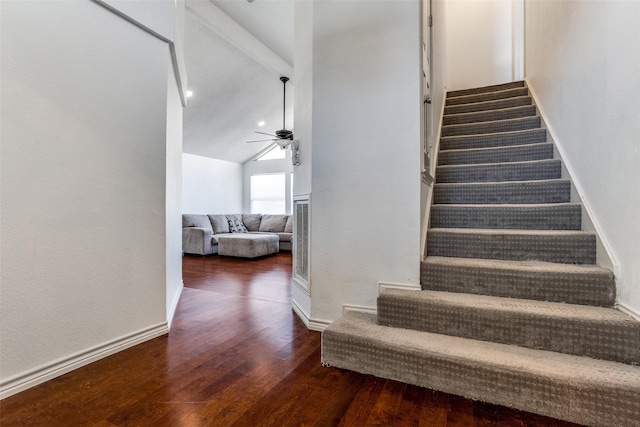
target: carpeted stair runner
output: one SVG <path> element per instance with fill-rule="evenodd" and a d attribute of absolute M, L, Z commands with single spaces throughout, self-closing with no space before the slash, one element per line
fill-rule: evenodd
<path fill-rule="evenodd" d="M 524 81 L 447 93 L 427 242 L 427 257 L 421 267 L 422 291 L 383 289 L 379 295 L 377 315 L 350 312 L 324 330 L 322 363 L 549 416 L 592 426 L 639 426 L 640 408 L 640 322 L 612 308 L 615 300 L 615 281 L 612 272 L 596 265 L 596 235 L 582 230 L 582 205 L 571 201 L 571 182 L 562 176 L 562 164 L 557 159 Z"/>
<path fill-rule="evenodd" d="M 592 426 L 637 427 L 640 390 L 640 368 L 631 365 L 579 356 L 419 331 L 379 325 L 375 315 L 355 312 L 349 312 L 323 332 L 323 364 L 422 386 L 431 389 Z"/>
<path fill-rule="evenodd" d="M 608 307 L 613 306 L 615 298 L 614 285 L 614 276 L 610 270 L 593 265 L 578 265 L 529 261 L 525 263 L 517 261 L 430 256 L 422 263 L 421 274 L 421 283 L 428 284 L 428 289 L 442 291 L 536 300 Z"/>
<path fill-rule="evenodd" d="M 538 203 L 561 203 L 570 201 L 571 187 L 569 180 L 559 180 L 532 181 L 489 183 L 480 183 L 434 184 L 434 204 L 444 204 L 448 203 L 461 204 L 504 204 L 521 203 L 525 204 Z"/>

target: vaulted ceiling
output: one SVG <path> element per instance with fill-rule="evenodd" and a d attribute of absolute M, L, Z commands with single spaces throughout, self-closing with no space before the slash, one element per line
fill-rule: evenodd
<path fill-rule="evenodd" d="M 245 0 L 187 0 L 184 48 L 189 90 L 194 91 L 184 112 L 183 152 L 190 153 L 239 163 L 243 163 L 270 145 L 269 141 L 249 144 L 245 141 L 270 138 L 253 132 L 257 131 L 271 133 L 282 128 L 283 101 L 281 75 L 292 76 L 293 38 L 293 0 L 260 0 L 250 3 Z M 290 81 L 287 85 L 286 129 L 293 127 L 293 87 Z M 264 127 L 257 126 L 260 121 L 265 121 Z"/>

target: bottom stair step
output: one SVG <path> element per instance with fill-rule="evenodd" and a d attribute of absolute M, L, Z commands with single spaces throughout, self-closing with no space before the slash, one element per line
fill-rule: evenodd
<path fill-rule="evenodd" d="M 349 312 L 324 330 L 322 337 L 322 362 L 326 365 L 404 382 L 473 399 L 523 410 L 573 422 L 595 426 L 635 427 L 640 417 L 640 367 L 564 354 L 417 331 L 377 325 L 375 315 L 355 312 Z"/>

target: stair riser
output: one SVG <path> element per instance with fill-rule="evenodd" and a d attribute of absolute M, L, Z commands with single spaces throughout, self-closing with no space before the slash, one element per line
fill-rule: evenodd
<path fill-rule="evenodd" d="M 525 87 L 524 81 L 516 81 L 502 84 L 486 86 L 482 87 L 476 88 L 465 89 L 448 92 L 447 97 L 450 98 L 461 96 L 473 95 L 476 94 L 493 92 L 517 88 L 521 88 Z"/>
<path fill-rule="evenodd" d="M 378 298 L 378 323 L 382 325 L 461 337 L 576 355 L 632 364 L 640 362 L 640 323 L 614 323 L 608 324 L 559 316 L 541 315 L 503 310 L 491 310 L 482 308 L 444 304 L 437 301 L 400 299 L 384 295 Z"/>
<path fill-rule="evenodd" d="M 464 96 L 448 98 L 447 97 L 445 105 L 448 106 L 466 104 L 488 101 L 515 97 L 528 96 L 528 89 L 526 88 L 520 88 L 501 91 Z"/>
<path fill-rule="evenodd" d="M 424 290 L 442 291 L 544 301 L 560 302 L 572 304 L 612 307 L 615 301 L 615 282 L 611 273 L 593 274 L 568 273 L 558 274 L 547 271 L 529 271 L 524 268 L 520 271 L 445 265 L 427 262 L 422 262 L 421 267 L 421 283 Z"/>
<path fill-rule="evenodd" d="M 541 230 L 581 230 L 581 207 L 577 205 L 566 206 L 516 207 L 502 207 L 488 206 L 490 207 L 437 205 L 431 208 L 431 228 L 465 228 L 488 229 L 518 229 Z"/>
<path fill-rule="evenodd" d="M 474 164 L 485 163 L 495 163 L 518 162 L 540 160 L 553 159 L 553 144 L 549 143 L 542 143 L 529 145 L 501 148 L 466 150 L 457 150 L 440 152 L 438 156 L 438 162 L 439 166 L 446 165 Z"/>
<path fill-rule="evenodd" d="M 529 144 L 541 143 L 547 141 L 547 133 L 546 129 L 533 129 L 525 131 L 499 134 L 445 137 L 441 138 L 440 146 L 440 150 L 469 149 L 500 147 Z"/>
<path fill-rule="evenodd" d="M 491 183 L 472 184 L 468 183 L 452 184 L 436 184 L 434 187 L 433 204 L 525 204 L 548 203 L 562 203 L 570 201 L 571 193 L 571 188 L 569 180 L 555 180 L 553 181 L 543 181 Z"/>
<path fill-rule="evenodd" d="M 507 163 L 483 165 L 443 166 L 439 166 L 436 170 L 436 182 L 441 183 L 495 182 L 545 180 L 558 179 L 561 177 L 561 162 L 558 160 L 549 160 L 549 161 L 525 163 Z"/>
<path fill-rule="evenodd" d="M 541 124 L 541 120 L 539 116 L 515 119 L 494 121 L 476 123 L 442 126 L 442 136 L 445 137 L 466 135 L 489 134 L 504 132 L 509 132 L 540 128 Z"/>
<path fill-rule="evenodd" d="M 456 105 L 444 108 L 444 115 L 475 112 L 509 108 L 521 106 L 532 105 L 532 98 L 528 96 L 520 97 L 509 98 L 472 104 Z"/>
<path fill-rule="evenodd" d="M 390 346 L 383 339 L 372 339 L 367 336 L 356 336 L 325 330 L 322 337 L 322 363 L 327 366 L 351 370 L 365 374 L 378 376 L 472 399 L 544 415 L 573 422 L 597 426 L 636 427 L 638 418 L 640 393 L 637 385 L 624 388 L 608 384 L 599 384 L 551 375 L 542 375 L 526 368 L 517 369 L 488 364 L 479 364 L 472 359 L 449 358 L 436 352 L 421 352 L 410 346 Z"/>
<path fill-rule="evenodd" d="M 534 235 L 506 234 L 498 233 L 494 234 L 458 233 L 430 230 L 428 234 L 428 256 L 436 256 L 470 258 L 515 260 L 522 261 L 533 260 L 572 264 L 595 264 L 595 236 L 589 233 L 565 235 L 550 234 Z"/>
<path fill-rule="evenodd" d="M 505 120 L 528 117 L 532 117 L 536 115 L 536 106 L 526 106 L 509 109 L 493 111 L 479 112 L 461 114 L 451 115 L 445 115 L 443 119 L 443 125 L 447 126 L 449 125 L 466 124 L 484 122 L 496 120 Z"/>

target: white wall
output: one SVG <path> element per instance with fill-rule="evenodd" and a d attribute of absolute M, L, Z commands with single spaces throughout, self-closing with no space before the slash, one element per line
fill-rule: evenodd
<path fill-rule="evenodd" d="M 527 0 L 525 4 L 526 27 L 526 74 L 531 86 L 538 96 L 548 124 L 556 138 L 556 143 L 560 150 L 585 203 L 619 267 L 616 272 L 619 290 L 618 299 L 621 305 L 640 315 L 640 194 L 637 187 L 640 167 L 640 117 L 638 106 L 640 95 L 640 50 L 636 48 L 640 35 L 640 3 L 629 1 L 566 1 L 544 2 Z"/>
<path fill-rule="evenodd" d="M 182 158 L 182 212 L 192 214 L 243 213 L 243 168 L 241 164 L 191 154 L 183 153 Z"/>
<path fill-rule="evenodd" d="M 420 65 L 419 0 L 396 2 L 360 1 L 313 2 L 313 86 L 311 103 L 313 153 L 311 176 L 313 188 L 311 210 L 311 318 L 332 321 L 341 315 L 343 304 L 376 307 L 377 281 L 419 284 L 420 222 Z"/>
<path fill-rule="evenodd" d="M 166 316 L 170 326 L 182 289 L 182 203 L 182 125 L 183 109 L 173 67 L 169 66 L 168 72 L 167 95 L 167 106 L 166 181 L 166 308 Z"/>
<path fill-rule="evenodd" d="M 292 197 L 291 175 L 293 171 L 293 167 L 291 161 L 291 150 L 287 147 L 284 159 L 275 159 L 255 161 L 256 160 L 249 160 L 243 164 L 243 212 L 248 214 L 251 210 L 251 175 L 275 173 L 285 173 L 285 188 L 286 214 L 291 214 L 291 205 L 290 201 Z M 281 148 L 275 148 L 277 151 Z"/>
<path fill-rule="evenodd" d="M 294 120 L 295 138 L 299 140 L 300 152 L 300 164 L 294 168 L 294 196 L 311 194 L 311 167 L 312 145 L 312 126 L 313 74 L 313 2 L 295 2 L 294 43 L 294 83 L 296 89 L 294 93 Z"/>
<path fill-rule="evenodd" d="M 300 164 L 294 168 L 293 197 L 307 198 L 312 192 L 311 184 L 312 138 L 312 129 L 313 111 L 312 107 L 313 93 L 313 14 L 314 2 L 294 2 L 294 83 L 296 89 L 294 95 L 294 122 L 295 136 L 299 143 L 300 150 L 299 154 Z M 295 310 L 300 311 L 301 319 L 309 321 L 311 310 L 311 300 L 308 290 L 299 287 L 295 281 L 292 290 L 292 304 Z"/>
<path fill-rule="evenodd" d="M 513 65 L 512 0 L 448 0 L 446 4 L 446 43 L 447 47 L 446 64 L 447 75 L 446 80 L 446 88 L 450 90 L 482 86 L 511 81 L 513 77 Z"/>
<path fill-rule="evenodd" d="M 2 203 L 0 207 L 1 313 L 1 394 L 7 395 L 142 340 L 166 332 L 166 243 L 167 91 L 170 56 L 167 44 L 93 2 L 42 2 L 2 1 L 1 5 L 2 83 L 1 116 L 1 161 Z"/>

